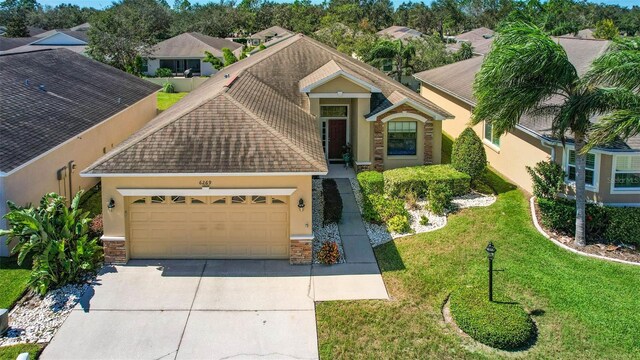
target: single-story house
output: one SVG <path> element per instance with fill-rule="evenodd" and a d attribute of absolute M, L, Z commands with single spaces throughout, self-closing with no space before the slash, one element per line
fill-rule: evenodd
<path fill-rule="evenodd" d="M 391 38 L 393 40 L 407 40 L 412 39 L 421 38 L 423 34 L 419 31 L 405 26 L 395 26 L 395 25 L 379 31 L 378 30 L 377 35 Z"/>
<path fill-rule="evenodd" d="M 230 49 L 235 56 L 239 58 L 242 52 L 242 45 L 233 41 L 209 36 L 194 32 L 181 34 L 156 44 L 147 59 L 147 68 L 145 73 L 149 75 L 155 75 L 156 70 L 160 68 L 168 68 L 176 75 L 181 75 L 186 69 L 191 69 L 194 75 L 210 76 L 216 72 L 210 63 L 203 61 L 206 51 L 221 59 L 223 58 L 222 49 L 226 48 Z"/>
<path fill-rule="evenodd" d="M 528 192 L 532 193 L 532 181 L 525 167 L 533 167 L 537 163 L 550 158 L 562 166 L 566 174 L 566 195 L 572 197 L 575 174 L 575 151 L 570 138 L 565 147 L 558 139 L 551 137 L 551 120 L 524 116 L 514 130 L 501 137 L 495 136 L 489 124 L 481 123 L 473 127 L 484 143 L 489 164 L 503 175 Z M 624 141 L 620 141 L 611 146 L 594 148 L 588 155 L 586 177 L 588 199 L 595 202 L 613 205 L 640 206 L 640 136 L 636 136 Z M 443 131 L 456 138 L 468 125 L 476 102 L 472 89 L 475 75 L 480 69 L 485 56 L 479 56 L 473 58 L 416 74 L 415 77 L 422 81 L 421 95 L 455 115 L 455 120 L 444 122 Z M 563 46 L 572 62 L 580 74 L 584 74 L 594 60 L 606 51 L 611 42 L 600 40 L 586 40 L 559 37 L 555 39 Z"/>
<path fill-rule="evenodd" d="M 350 145 L 356 168 L 381 170 L 403 166 L 440 163 L 442 121 L 451 118 L 451 114 L 369 66 L 304 35 L 296 35 L 254 55 L 225 68 L 163 113 L 115 149 L 84 170 L 81 176 L 102 179 L 104 211 L 104 242 L 106 261 L 125 262 L 131 258 L 168 258 L 289 259 L 292 264 L 310 263 L 312 240 L 312 176 L 328 174 L 328 161 L 342 160 L 343 151 Z"/>
<path fill-rule="evenodd" d="M 273 26 L 256 33 L 252 35 L 247 38 L 247 44 L 251 46 L 258 46 L 266 43 L 272 40 L 287 37 L 289 37 L 295 33 L 279 26 Z"/>
<path fill-rule="evenodd" d="M 6 202 L 10 200 L 20 205 L 38 204 L 43 194 L 55 192 L 70 198 L 82 189 L 87 189 L 95 185 L 98 179 L 79 177 L 80 171 L 109 151 L 155 116 L 157 111 L 156 94 L 159 87 L 144 80 L 65 49 L 57 49 L 0 55 L 0 78 L 4 79 L 0 93 L 0 217 L 7 213 Z M 4 239 L 0 239 L 0 253 L 4 256 L 9 253 Z M 7 228 L 3 218 L 0 222 L 0 228 Z"/>
<path fill-rule="evenodd" d="M 588 29 L 583 29 L 574 34 L 575 33 L 570 33 L 560 36 L 563 37 L 573 38 L 584 39 L 593 40 L 597 39 L 594 35 L 594 29 L 590 29 L 586 28 Z"/>
<path fill-rule="evenodd" d="M 453 52 L 460 50 L 461 43 L 467 43 L 472 46 L 474 54 L 479 55 L 487 54 L 490 49 L 495 33 L 493 30 L 485 27 L 481 27 L 459 34 L 459 35 L 447 37 L 447 41 L 454 42 L 447 45 L 447 49 Z"/>
<path fill-rule="evenodd" d="M 30 52 L 35 50 L 63 48 L 78 53 L 83 54 L 86 50 L 88 42 L 87 31 L 57 30 L 51 30 L 46 32 L 39 34 L 34 37 L 24 38 L 17 38 L 12 41 L 17 44 L 18 39 L 29 39 L 29 41 L 23 40 L 24 43 L 19 46 L 13 46 L 9 49 L 3 51 L 0 53 L 13 53 Z M 8 38 L 4 40 L 0 40 L 0 43 L 10 41 Z"/>

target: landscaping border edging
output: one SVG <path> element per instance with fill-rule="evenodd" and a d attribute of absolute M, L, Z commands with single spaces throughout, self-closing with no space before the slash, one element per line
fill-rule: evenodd
<path fill-rule="evenodd" d="M 538 222 L 537 218 L 537 214 L 535 208 L 535 197 L 533 196 L 529 199 L 531 215 L 533 223 L 538 232 L 546 238 L 551 241 L 556 245 L 564 249 L 577 254 L 588 257 L 595 258 L 608 261 L 620 263 L 629 265 L 640 266 L 640 263 L 623 260 L 619 259 L 611 258 L 599 255 L 587 253 L 574 249 L 560 242 L 549 235 L 545 231 Z"/>

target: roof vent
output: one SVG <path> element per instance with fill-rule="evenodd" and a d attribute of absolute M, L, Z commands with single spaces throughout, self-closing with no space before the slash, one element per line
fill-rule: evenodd
<path fill-rule="evenodd" d="M 29 86 L 30 84 L 30 83 L 29 79 L 25 79 L 24 84 L 25 86 Z"/>
<path fill-rule="evenodd" d="M 228 74 L 224 74 L 224 78 L 229 78 L 230 76 L 230 74 L 226 73 Z"/>
<path fill-rule="evenodd" d="M 46 92 L 46 88 L 44 84 L 40 84 L 39 87 L 38 87 L 40 91 Z"/>
<path fill-rule="evenodd" d="M 121 104 L 121 99 L 119 96 L 117 103 L 118 101 L 118 104 Z"/>

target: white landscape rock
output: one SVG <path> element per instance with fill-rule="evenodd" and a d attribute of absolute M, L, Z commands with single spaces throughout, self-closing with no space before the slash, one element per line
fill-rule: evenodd
<path fill-rule="evenodd" d="M 427 210 L 427 201 L 417 201 L 418 209 L 408 209 L 411 216 L 411 225 L 412 233 L 404 234 L 390 233 L 384 225 L 372 224 L 364 221 L 365 226 L 372 246 L 378 246 L 397 238 L 419 233 L 434 231 L 444 227 L 447 223 L 447 215 L 437 215 Z M 469 194 L 453 198 L 452 205 L 457 209 L 461 209 L 473 207 L 484 207 L 489 206 L 496 201 L 496 197 L 492 195 L 487 195 L 474 192 Z M 363 210 L 363 199 L 359 184 L 356 178 L 351 178 L 350 182 L 361 214 Z M 429 219 L 427 225 L 419 224 L 423 215 Z"/>
<path fill-rule="evenodd" d="M 313 247 L 313 262 L 318 264 L 317 254 L 325 242 L 332 241 L 336 242 L 339 248 L 340 256 L 338 263 L 344 263 L 344 254 L 338 224 L 334 223 L 323 225 L 324 199 L 322 193 L 322 179 L 313 179 L 313 201 L 312 205 L 313 211 L 312 218 L 314 236 Z"/>
<path fill-rule="evenodd" d="M 90 283 L 86 282 L 81 284 L 72 284 L 50 291 L 42 298 L 36 295 L 30 298 L 25 298 L 15 306 L 9 314 L 9 330 L 4 335 L 0 337 L 0 346 L 22 343 L 49 343 L 55 333 L 78 302 L 83 293 L 92 286 Z"/>

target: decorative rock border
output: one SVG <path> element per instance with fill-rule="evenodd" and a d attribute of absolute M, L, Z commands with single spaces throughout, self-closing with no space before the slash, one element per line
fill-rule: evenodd
<path fill-rule="evenodd" d="M 629 265 L 640 266 L 640 263 L 623 260 L 584 252 L 578 250 L 568 246 L 560 242 L 548 234 L 546 232 L 539 223 L 535 207 L 535 197 L 531 197 L 529 201 L 532 220 L 533 223 L 538 232 L 553 243 L 558 246 L 573 253 L 588 257 L 595 258 L 608 261 L 620 263 Z"/>
<path fill-rule="evenodd" d="M 337 223 L 323 224 L 324 199 L 322 193 L 322 179 L 312 179 L 312 190 L 313 228 L 314 238 L 313 242 L 312 261 L 314 264 L 318 264 L 317 255 L 323 244 L 328 241 L 333 241 L 337 243 L 340 254 L 340 259 L 337 263 L 344 263 L 345 261 L 344 253 L 339 229 Z"/>

